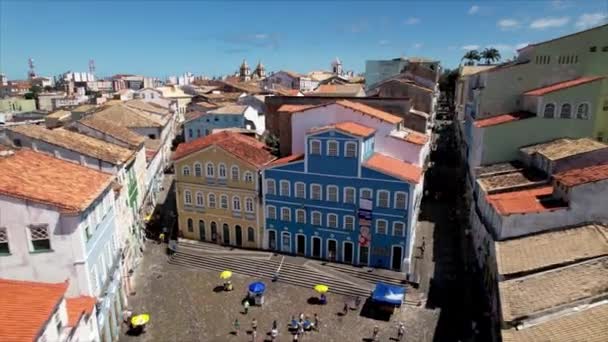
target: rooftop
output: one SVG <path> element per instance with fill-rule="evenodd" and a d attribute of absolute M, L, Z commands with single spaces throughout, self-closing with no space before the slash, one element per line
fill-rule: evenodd
<path fill-rule="evenodd" d="M 573 342 L 577 341 L 592 342 L 605 342 L 608 331 L 608 304 L 604 304 L 581 310 L 577 310 L 570 313 L 533 326 L 528 327 L 520 330 L 512 329 L 502 331 L 502 342 Z"/>
<path fill-rule="evenodd" d="M 38 336 L 46 326 L 54 311 L 63 299 L 68 287 L 68 282 L 60 283 L 43 283 L 0 279 L 0 291 L 2 298 L 0 301 L 0 310 L 2 314 L 0 317 L 0 340 L 7 342 L 37 341 Z"/>
<path fill-rule="evenodd" d="M 230 105 L 226 106 L 220 107 L 216 109 L 213 109 L 207 112 L 209 114 L 217 114 L 238 115 L 243 115 L 248 106 L 244 105 Z"/>
<path fill-rule="evenodd" d="M 524 111 L 520 111 L 518 112 L 509 113 L 505 114 L 502 114 L 486 118 L 475 120 L 474 125 L 478 128 L 483 128 L 498 125 L 505 123 L 517 121 L 526 119 L 536 117 L 536 114 L 530 112 Z"/>
<path fill-rule="evenodd" d="M 478 178 L 478 182 L 484 190 L 489 193 L 499 190 L 517 187 L 529 186 L 537 184 L 545 183 L 548 181 L 542 172 L 531 169 L 524 169 L 522 170 L 516 170 L 508 173 L 504 172 Z"/>
<path fill-rule="evenodd" d="M 581 77 L 574 79 L 566 81 L 556 83 L 528 91 L 523 94 L 529 96 L 540 96 L 557 91 L 581 85 L 596 81 L 604 78 L 604 76 L 589 76 L 585 77 Z"/>
<path fill-rule="evenodd" d="M 501 215 L 523 214 L 530 213 L 536 213 L 569 207 L 566 202 L 552 197 L 553 190 L 553 186 L 542 186 L 540 187 L 517 191 L 503 192 L 495 194 L 487 195 L 487 200 L 495 209 Z"/>
<path fill-rule="evenodd" d="M 161 92 L 163 97 L 168 98 L 179 98 L 192 97 L 192 96 L 185 93 L 184 93 L 182 89 L 176 86 L 165 86 L 161 87 L 155 88 Z"/>
<path fill-rule="evenodd" d="M 564 138 L 545 143 L 528 146 L 520 149 L 523 153 L 530 154 L 537 153 L 550 160 L 556 160 L 601 149 L 608 149 L 608 145 L 602 143 L 592 139 L 587 138 L 573 139 Z"/>
<path fill-rule="evenodd" d="M 237 157 L 257 167 L 261 167 L 276 159 L 268 150 L 265 144 L 251 137 L 241 134 L 227 131 L 213 134 L 190 141 L 191 142 L 182 143 L 178 146 L 173 156 L 173 160 L 178 160 L 191 154 L 206 148 L 212 145 L 218 146 Z"/>
<path fill-rule="evenodd" d="M 558 173 L 554 175 L 555 179 L 566 186 L 575 186 L 593 182 L 602 181 L 608 179 L 608 164 L 592 166 L 580 169 L 575 169 Z"/>
<path fill-rule="evenodd" d="M 541 314 L 546 311 L 561 306 L 572 304 L 578 301 L 588 300 L 608 293 L 608 257 L 600 258 L 548 271 L 510 280 L 499 282 L 500 301 L 503 321 L 510 322 Z"/>
<path fill-rule="evenodd" d="M 318 107 L 321 105 L 303 105 L 287 104 L 283 104 L 278 108 L 277 112 L 287 112 L 292 113 L 297 112 L 304 111 L 311 108 Z"/>
<path fill-rule="evenodd" d="M 429 140 L 428 136 L 424 134 L 407 129 L 403 129 L 401 130 L 397 130 L 391 131 L 390 136 L 394 138 L 398 139 L 414 144 L 418 145 L 422 145 L 426 144 Z"/>
<path fill-rule="evenodd" d="M 125 102 L 124 103 L 124 104 L 130 107 L 144 111 L 152 113 L 163 116 L 165 115 L 169 115 L 170 113 L 167 109 L 160 106 L 151 102 L 148 102 L 140 100 L 130 100 Z"/>
<path fill-rule="evenodd" d="M 78 297 L 72 298 L 67 298 L 66 301 L 68 316 L 68 326 L 72 327 L 76 326 L 80 319 L 84 315 L 91 315 L 97 300 L 93 297 L 85 296 Z"/>
<path fill-rule="evenodd" d="M 55 206 L 65 212 L 79 212 L 87 208 L 109 185 L 113 178 L 111 174 L 104 173 L 26 149 L 17 150 L 13 155 L 6 157 L 0 157 L 0 193 L 14 197 Z"/>
<path fill-rule="evenodd" d="M 126 148 L 98 139 L 62 128 L 52 129 L 48 129 L 42 126 L 34 125 L 11 126 L 10 130 L 19 134 L 70 150 L 74 151 L 83 155 L 98 159 L 115 165 L 119 165 L 128 161 L 134 156 L 134 152 Z"/>
<path fill-rule="evenodd" d="M 291 155 L 281 158 L 278 159 L 270 163 L 269 166 L 277 166 L 287 164 L 292 162 L 304 160 L 305 155 L 303 154 L 294 154 L 296 155 Z"/>
<path fill-rule="evenodd" d="M 354 122 L 346 121 L 330 125 L 321 127 L 313 128 L 308 131 L 310 133 L 315 133 L 323 131 L 330 129 L 333 129 L 341 131 L 345 133 L 360 137 L 367 137 L 375 133 L 376 129 L 363 125 Z"/>
<path fill-rule="evenodd" d="M 399 117 L 394 115 L 378 109 L 371 107 L 367 105 L 346 100 L 340 100 L 335 103 L 341 106 L 352 110 L 357 111 L 363 114 L 371 116 L 383 121 L 388 122 L 392 124 L 397 124 L 403 120 Z"/>
<path fill-rule="evenodd" d="M 362 92 L 363 88 L 361 84 L 322 84 L 317 87 L 313 92 L 309 93 L 310 95 L 321 96 L 356 96 Z"/>
<path fill-rule="evenodd" d="M 417 166 L 395 158 L 390 157 L 380 153 L 374 153 L 364 164 L 364 166 L 375 170 L 412 183 L 418 183 L 422 175 L 422 169 Z"/>
<path fill-rule="evenodd" d="M 475 168 L 476 177 L 478 178 L 487 176 L 507 173 L 511 173 L 517 171 L 522 171 L 524 168 L 524 164 L 519 161 L 513 161 L 509 162 L 486 165 L 488 166 L 482 166 Z"/>
<path fill-rule="evenodd" d="M 241 96 L 242 92 L 234 92 L 226 93 L 228 92 L 224 92 L 220 93 L 210 93 L 202 95 L 199 96 L 201 96 L 215 102 L 222 101 L 234 102 L 235 101 Z"/>
<path fill-rule="evenodd" d="M 107 120 L 100 116 L 94 114 L 77 121 L 81 124 L 90 128 L 106 134 L 122 142 L 127 144 L 132 148 L 136 148 L 144 142 L 144 138 L 125 127 L 118 125 L 111 121 Z"/>
<path fill-rule="evenodd" d="M 150 128 L 148 127 L 158 128 L 163 127 L 166 123 L 161 120 L 158 116 L 141 111 L 122 104 L 108 105 L 103 109 L 95 113 L 95 115 L 102 118 L 115 123 L 124 127 L 133 128 Z"/>
<path fill-rule="evenodd" d="M 597 257 L 608 255 L 608 226 L 604 225 L 589 224 L 561 230 L 551 231 L 508 240 L 495 242 L 498 273 L 503 275 L 542 270 L 551 267 L 578 262 Z"/>
<path fill-rule="evenodd" d="M 489 69 L 495 67 L 492 65 L 486 65 L 484 66 L 461 66 L 460 71 L 460 75 L 461 77 L 465 76 L 469 76 L 484 70 Z"/>
<path fill-rule="evenodd" d="M 56 111 L 51 113 L 46 116 L 48 118 L 59 119 L 59 120 L 72 117 L 71 116 L 71 112 L 69 111 L 62 110 L 58 110 Z"/>

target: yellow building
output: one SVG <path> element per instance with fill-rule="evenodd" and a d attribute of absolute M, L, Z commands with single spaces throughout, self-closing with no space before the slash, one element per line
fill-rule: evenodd
<path fill-rule="evenodd" d="M 260 169 L 276 158 L 266 148 L 264 144 L 250 137 L 232 132 L 220 132 L 179 145 L 174 155 L 176 179 L 176 197 L 180 232 L 185 238 L 250 248 L 262 248 L 264 225 L 263 209 L 260 185 Z"/>

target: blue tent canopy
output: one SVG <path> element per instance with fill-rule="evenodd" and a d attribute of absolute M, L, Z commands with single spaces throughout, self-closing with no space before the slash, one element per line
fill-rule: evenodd
<path fill-rule="evenodd" d="M 265 284 L 262 282 L 254 282 L 249 285 L 249 291 L 255 294 L 260 294 L 264 292 L 265 290 Z"/>
<path fill-rule="evenodd" d="M 378 281 L 372 294 L 372 301 L 380 303 L 395 305 L 400 306 L 404 298 L 405 294 L 405 288 L 399 286 L 386 284 Z"/>

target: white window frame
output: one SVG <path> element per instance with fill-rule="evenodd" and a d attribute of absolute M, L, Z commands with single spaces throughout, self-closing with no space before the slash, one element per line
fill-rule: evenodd
<path fill-rule="evenodd" d="M 37 251 L 34 247 L 33 241 L 43 240 L 48 240 L 49 242 L 49 249 L 47 250 L 40 250 L 43 251 L 52 251 L 52 247 L 51 234 L 50 228 L 48 224 L 33 224 L 25 227 L 29 245 L 29 250 L 32 252 Z M 34 240 L 33 236 L 32 235 L 32 229 L 37 229 L 39 228 L 45 228 L 46 230 L 46 239 L 38 239 Z"/>
<path fill-rule="evenodd" d="M 10 255 L 11 252 L 8 229 L 9 228 L 1 226 L 3 227 L 0 227 L 0 243 L 3 243 L 7 245 L 8 254 Z M 85 223 L 84 222 L 85 228 L 88 227 L 90 226 Z M 85 236 L 87 235 L 85 231 Z M 91 236 L 92 238 L 92 233 Z"/>
<path fill-rule="evenodd" d="M 223 163 L 219 163 L 218 166 L 218 178 L 225 179 L 227 178 L 227 172 L 226 165 Z M 223 176 L 222 173 L 222 169 L 223 171 Z"/>
<path fill-rule="evenodd" d="M 197 177 L 202 177 L 203 173 L 203 167 L 201 163 L 197 162 L 194 165 L 194 176 Z"/>
<path fill-rule="evenodd" d="M 186 165 L 182 167 L 182 175 L 184 176 L 188 176 L 192 175 L 190 173 L 190 167 L 187 165 Z"/>
<path fill-rule="evenodd" d="M 192 205 L 192 192 L 189 190 L 184 190 L 184 204 L 187 205 Z"/>
<path fill-rule="evenodd" d="M 390 208 L 390 192 L 387 190 L 383 190 L 377 190 L 376 207 L 381 208 Z M 387 205 L 385 206 L 380 206 L 380 205 L 381 194 L 385 193 L 386 193 L 386 197 Z"/>
<path fill-rule="evenodd" d="M 405 222 L 401 221 L 394 221 L 392 224 L 392 236 L 398 236 L 402 237 L 405 236 L 406 227 Z M 396 232 L 396 225 L 398 224 L 402 224 L 403 226 L 402 234 L 400 235 L 396 235 L 395 230 Z"/>
<path fill-rule="evenodd" d="M 267 205 L 266 208 L 266 218 L 268 219 L 272 219 L 276 220 L 277 218 L 277 210 L 276 206 L 272 205 Z M 274 213 L 274 215 L 270 215 L 270 209 L 272 209 Z"/>
<path fill-rule="evenodd" d="M 240 179 L 240 169 L 237 165 L 233 165 L 231 168 L 231 180 L 234 181 L 238 182 Z M 236 171 L 236 178 L 235 175 L 235 169 Z"/>
<path fill-rule="evenodd" d="M 319 200 L 319 201 L 323 200 L 323 188 L 321 184 L 313 183 L 310 186 L 310 199 L 313 200 Z M 319 191 L 319 196 L 320 197 L 316 198 L 313 197 L 314 193 L 313 189 L 314 187 L 318 187 Z"/>
<path fill-rule="evenodd" d="M 200 207 L 204 207 L 204 196 L 202 192 L 201 191 L 197 191 L 195 197 L 196 201 L 195 202 L 195 206 Z M 200 205 L 199 202 L 199 198 L 200 200 Z"/>
<path fill-rule="evenodd" d="M 326 201 L 331 202 L 335 202 L 335 203 L 339 202 L 339 187 L 336 185 L 331 184 L 326 186 Z M 335 191 L 335 200 L 330 199 L 330 189 L 334 189 Z"/>
<path fill-rule="evenodd" d="M 407 210 L 408 204 L 408 196 L 407 192 L 401 191 L 396 191 L 394 194 L 393 205 L 395 209 Z M 403 195 L 404 197 L 404 207 L 398 207 L 397 204 L 398 203 L 397 199 L 398 195 Z"/>
<path fill-rule="evenodd" d="M 322 147 L 321 141 L 317 139 L 312 139 L 310 140 L 309 153 L 311 155 L 321 155 L 321 151 Z M 318 151 L 319 152 L 315 153 L 313 146 L 316 142 L 318 145 Z"/>
<path fill-rule="evenodd" d="M 235 211 L 241 211 L 241 206 L 240 204 L 241 200 L 239 196 L 233 196 L 232 199 L 232 210 Z"/>
<path fill-rule="evenodd" d="M 253 183 L 253 173 L 249 171 L 246 171 L 244 174 L 244 179 L 246 183 Z"/>
<path fill-rule="evenodd" d="M 370 193 L 370 197 L 365 199 L 373 200 L 374 194 L 373 190 L 370 188 L 361 188 L 359 191 L 360 195 L 358 196 L 361 198 L 366 198 L 363 195 L 364 192 L 367 191 Z"/>
<path fill-rule="evenodd" d="M 298 181 L 294 183 L 294 192 L 295 198 L 306 199 L 306 184 L 303 182 Z M 297 193 L 302 192 L 302 196 L 301 196 Z M 302 191 L 297 191 L 300 190 Z"/>
<path fill-rule="evenodd" d="M 330 157 L 339 157 L 340 155 L 339 146 L 339 142 L 335 140 L 327 140 L 326 145 L 326 155 Z M 331 154 L 330 153 L 330 147 L 332 143 L 336 144 L 336 146 L 335 151 L 336 151 L 335 155 Z"/>
<path fill-rule="evenodd" d="M 211 162 L 207 162 L 205 165 L 205 173 L 207 177 L 215 177 L 215 165 Z M 212 170 L 211 171 L 211 172 L 208 171 Z M 211 169 L 210 167 L 211 165 Z"/>
<path fill-rule="evenodd" d="M 589 118 L 589 114 L 591 111 L 591 104 L 588 102 L 580 102 L 576 107 L 576 118 L 582 120 L 588 120 Z M 584 105 L 588 106 L 587 107 L 587 110 L 584 116 L 585 117 L 579 117 L 579 108 Z"/>
<path fill-rule="evenodd" d="M 339 218 L 337 214 L 333 213 L 328 213 L 327 216 L 327 227 L 332 228 L 338 228 L 338 220 Z M 331 219 L 330 221 L 330 217 L 334 217 L 335 219 L 335 226 L 330 225 Z"/>
<path fill-rule="evenodd" d="M 220 196 L 220 208 L 223 209 L 228 209 L 229 206 L 228 201 L 228 196 L 224 194 L 223 194 L 221 195 Z"/>
<path fill-rule="evenodd" d="M 355 229 L 355 217 L 351 215 L 344 215 L 343 218 L 343 229 L 348 230 L 354 231 Z M 352 221 L 352 228 L 348 228 L 347 226 L 347 219 L 351 219 Z"/>
<path fill-rule="evenodd" d="M 319 211 L 312 211 L 311 214 L 311 224 L 315 226 L 322 226 L 323 224 L 323 216 L 321 212 Z M 318 215 L 319 221 L 318 219 L 318 224 L 316 223 L 315 222 L 315 215 Z"/>
<path fill-rule="evenodd" d="M 245 211 L 249 213 L 253 213 L 255 209 L 255 207 L 253 199 L 250 197 L 246 197 L 245 200 L 246 205 L 245 206 Z"/>
<path fill-rule="evenodd" d="M 290 183 L 288 180 L 280 180 L 279 183 L 279 195 L 282 196 L 290 197 L 291 196 L 290 191 L 291 184 Z M 287 189 L 286 194 L 283 188 L 286 183 L 287 188 L 286 191 Z"/>
<path fill-rule="evenodd" d="M 356 204 L 356 192 L 357 194 L 356 188 L 348 186 L 343 188 L 343 203 L 350 204 Z M 347 191 L 350 190 L 352 191 L 352 202 L 347 202 Z"/>
<path fill-rule="evenodd" d="M 306 211 L 303 209 L 296 209 L 296 215 L 295 219 L 296 223 L 305 224 L 306 224 Z M 298 219 L 300 218 L 299 214 L 301 214 L 302 220 Z"/>
<path fill-rule="evenodd" d="M 351 141 L 344 143 L 344 156 L 348 158 L 357 158 L 358 156 L 358 144 L 355 142 Z M 354 155 L 349 155 L 348 151 L 349 147 L 350 146 L 354 146 Z"/>
<path fill-rule="evenodd" d="M 217 203 L 216 202 L 217 199 L 215 194 L 213 193 L 209 193 L 208 196 L 208 207 L 211 208 L 216 208 Z"/>
<path fill-rule="evenodd" d="M 266 179 L 266 183 L 265 186 L 266 190 L 266 194 L 271 195 L 277 195 L 276 182 L 274 179 Z M 272 190 L 274 191 L 269 191 L 270 187 L 269 184 L 272 183 Z"/>
<path fill-rule="evenodd" d="M 376 219 L 375 226 L 375 233 L 378 234 L 388 235 L 388 231 L 389 227 L 388 222 L 386 219 Z M 382 222 L 383 222 L 385 226 L 385 232 L 383 233 L 382 234 L 379 230 L 379 223 Z"/>
<path fill-rule="evenodd" d="M 552 102 L 548 102 L 550 103 L 546 103 L 543 107 L 542 117 L 544 118 L 548 118 L 555 119 L 557 116 L 557 108 L 556 103 Z M 549 117 L 545 116 L 546 110 L 549 105 L 552 105 L 553 107 L 553 112 L 551 117 Z"/>
<path fill-rule="evenodd" d="M 291 208 L 289 207 L 281 207 L 281 211 L 280 213 L 281 217 L 281 221 L 285 221 L 290 222 L 291 220 Z M 287 211 L 289 217 L 286 219 L 285 214 Z"/>
<path fill-rule="evenodd" d="M 572 119 L 573 111 L 572 112 L 573 107 L 571 103 L 567 102 L 560 104 L 560 106 L 559 117 L 557 118 L 562 119 Z M 565 105 L 569 106 L 570 110 L 569 117 L 564 118 L 563 116 L 562 118 L 563 109 Z"/>

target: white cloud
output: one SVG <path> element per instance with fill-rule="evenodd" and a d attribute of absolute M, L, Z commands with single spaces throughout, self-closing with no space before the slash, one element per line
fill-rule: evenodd
<path fill-rule="evenodd" d="M 585 29 L 601 25 L 602 24 L 608 22 L 608 15 L 601 13 L 587 13 L 581 15 L 578 19 L 575 24 L 577 28 L 581 29 Z"/>
<path fill-rule="evenodd" d="M 421 43 L 414 43 L 412 46 L 413 49 L 419 49 L 424 45 Z"/>
<path fill-rule="evenodd" d="M 264 39 L 268 38 L 268 35 L 263 33 L 258 33 L 260 34 L 256 34 L 253 36 L 257 39 Z"/>
<path fill-rule="evenodd" d="M 530 24 L 530 28 L 535 29 L 541 29 L 539 30 L 550 28 L 554 28 L 561 27 L 569 23 L 570 19 L 569 17 L 548 17 L 544 18 L 540 18 L 535 20 Z"/>
<path fill-rule="evenodd" d="M 405 24 L 410 25 L 415 25 L 420 23 L 421 22 L 420 18 L 416 17 L 408 17 L 404 22 Z"/>
<path fill-rule="evenodd" d="M 473 15 L 479 12 L 480 7 L 476 5 L 472 5 L 468 11 L 468 14 L 471 15 Z"/>
<path fill-rule="evenodd" d="M 520 26 L 520 22 L 518 20 L 509 18 L 504 18 L 506 19 L 502 19 L 497 22 L 497 26 L 502 30 L 510 30 L 518 28 Z"/>
<path fill-rule="evenodd" d="M 378 44 L 382 46 L 389 45 L 390 43 L 390 41 L 388 40 L 382 40 L 378 41 Z"/>
<path fill-rule="evenodd" d="M 461 47 L 462 50 L 475 50 L 479 49 L 480 46 L 478 45 L 466 45 Z"/>

